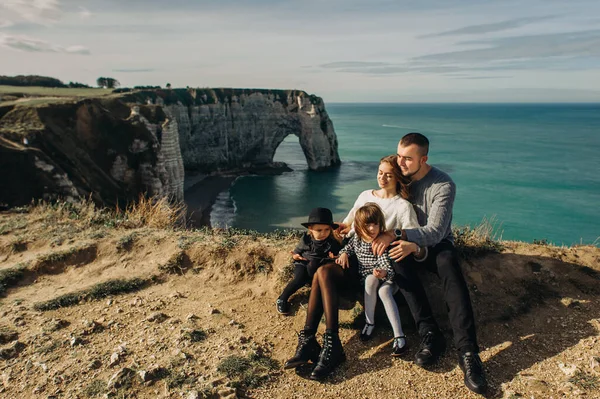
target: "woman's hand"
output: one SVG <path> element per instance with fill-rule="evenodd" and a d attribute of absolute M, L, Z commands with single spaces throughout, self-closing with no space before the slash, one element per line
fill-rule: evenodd
<path fill-rule="evenodd" d="M 375 269 L 373 270 L 373 274 L 376 278 L 380 279 L 384 279 L 387 275 L 387 270 Z"/>
<path fill-rule="evenodd" d="M 307 261 L 307 259 L 298 254 L 294 253 L 295 252 L 290 252 L 292 255 L 293 260 L 298 261 L 302 260 L 303 261 Z"/>
<path fill-rule="evenodd" d="M 379 235 L 372 243 L 372 250 L 374 255 L 381 256 L 396 237 L 393 231 L 388 231 L 384 233 Z"/>
<path fill-rule="evenodd" d="M 337 231 L 340 235 L 344 235 L 348 234 L 351 229 L 351 225 L 346 224 L 342 223 L 338 223 L 339 226 Z"/>
<path fill-rule="evenodd" d="M 413 253 L 417 252 L 418 247 L 415 243 L 407 241 L 401 240 L 390 243 L 397 246 L 391 248 L 389 251 L 389 255 L 394 261 L 398 262 L 405 258 L 409 255 Z"/>
<path fill-rule="evenodd" d="M 336 263 L 342 267 L 344 269 L 348 268 L 349 266 L 349 258 L 347 253 L 343 253 L 335 260 L 335 264 Z"/>

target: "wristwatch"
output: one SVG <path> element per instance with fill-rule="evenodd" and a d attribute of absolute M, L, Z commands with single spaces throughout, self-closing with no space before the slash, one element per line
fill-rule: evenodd
<path fill-rule="evenodd" d="M 402 230 L 400 229 L 395 229 L 394 231 L 396 238 L 396 240 L 401 240 L 402 238 Z"/>

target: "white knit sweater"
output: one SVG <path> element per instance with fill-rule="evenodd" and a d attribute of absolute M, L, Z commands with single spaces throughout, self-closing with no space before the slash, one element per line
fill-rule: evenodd
<path fill-rule="evenodd" d="M 399 195 L 389 198 L 379 198 L 373 194 L 374 190 L 366 190 L 359 195 L 353 207 L 342 222 L 352 226 L 349 236 L 354 235 L 354 226 L 353 224 L 356 210 L 367 203 L 372 202 L 378 204 L 382 210 L 386 221 L 386 231 L 397 229 L 419 228 L 419 225 L 416 214 L 411 203 L 404 199 Z"/>

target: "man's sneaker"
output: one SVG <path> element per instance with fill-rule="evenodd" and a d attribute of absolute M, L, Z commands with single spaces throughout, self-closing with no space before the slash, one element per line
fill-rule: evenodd
<path fill-rule="evenodd" d="M 281 299 L 277 299 L 276 304 L 276 306 L 277 312 L 283 315 L 288 315 L 290 312 L 290 305 L 288 302 Z"/>
<path fill-rule="evenodd" d="M 359 337 L 360 341 L 365 342 L 369 340 L 373 337 L 373 333 L 375 326 L 376 325 L 372 324 L 366 323 L 362 330 L 360 335 Z"/>
<path fill-rule="evenodd" d="M 398 357 L 405 353 L 408 348 L 408 346 L 406 342 L 406 338 L 403 334 L 403 336 L 395 337 L 393 341 L 392 356 L 394 357 Z"/>
<path fill-rule="evenodd" d="M 464 384 L 472 391 L 479 394 L 484 394 L 487 388 L 487 384 L 483 369 L 483 365 L 478 353 L 472 352 L 467 352 L 459 356 L 459 365 L 464 374 Z"/>
<path fill-rule="evenodd" d="M 443 336 L 439 333 L 430 331 L 423 336 L 418 350 L 415 356 L 415 364 L 416 364 L 422 367 L 432 364 L 440 357 L 445 350 L 446 344 Z"/>

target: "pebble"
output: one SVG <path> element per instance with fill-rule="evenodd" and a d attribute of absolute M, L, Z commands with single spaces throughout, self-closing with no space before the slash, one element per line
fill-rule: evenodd
<path fill-rule="evenodd" d="M 159 312 L 156 312 L 152 314 L 145 320 L 151 322 L 156 322 L 160 323 L 164 321 L 169 318 L 169 316 L 163 313 Z"/>
<path fill-rule="evenodd" d="M 120 358 L 119 354 L 115 352 L 115 353 L 112 354 L 110 359 L 109 366 L 111 367 L 119 363 Z"/>

